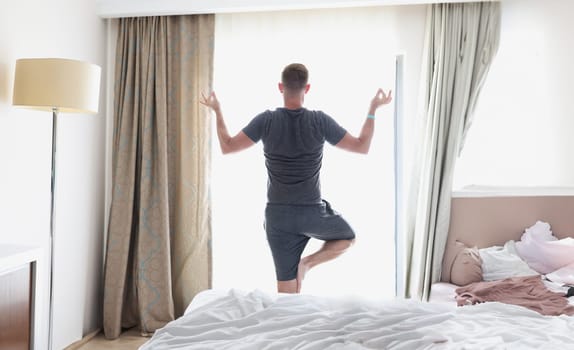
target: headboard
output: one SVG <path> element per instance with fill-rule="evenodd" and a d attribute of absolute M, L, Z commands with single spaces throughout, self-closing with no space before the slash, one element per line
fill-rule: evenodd
<path fill-rule="evenodd" d="M 455 242 L 459 241 L 470 247 L 484 248 L 496 245 L 502 246 L 507 240 L 520 240 L 525 229 L 533 225 L 539 220 L 550 224 L 552 232 L 557 238 L 574 237 L 574 194 L 569 193 L 565 195 L 537 195 L 453 196 L 451 204 L 451 212 L 450 225 L 442 267 L 442 271 L 450 271 L 455 256 L 458 251 Z M 440 281 L 449 282 L 449 273 L 443 273 Z"/>

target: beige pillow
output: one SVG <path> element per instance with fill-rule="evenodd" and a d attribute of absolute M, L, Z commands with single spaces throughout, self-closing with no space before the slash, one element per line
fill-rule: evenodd
<path fill-rule="evenodd" d="M 476 282 L 482 281 L 482 261 L 478 249 L 475 247 L 465 247 L 459 251 L 454 260 L 452 265 L 450 277 L 451 283 L 456 285 L 463 286 Z"/>
<path fill-rule="evenodd" d="M 469 246 L 459 241 L 453 241 L 447 243 L 444 254 L 443 258 L 441 274 L 441 281 L 451 283 L 451 270 L 455 259 L 459 253 L 463 250 Z"/>

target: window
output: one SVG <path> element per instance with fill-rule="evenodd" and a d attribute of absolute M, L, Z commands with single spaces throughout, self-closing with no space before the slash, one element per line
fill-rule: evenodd
<path fill-rule="evenodd" d="M 392 43 L 384 44 L 380 38 L 388 37 L 384 10 L 366 9 L 324 10 L 218 15 L 216 19 L 216 39 L 214 69 L 214 85 L 230 134 L 235 135 L 256 115 L 264 110 L 282 106 L 283 102 L 277 86 L 283 66 L 295 62 L 303 63 L 309 68 L 311 89 L 306 96 L 305 106 L 310 109 L 320 109 L 330 115 L 353 135 L 358 136 L 367 113 L 370 101 L 379 86 L 386 91 L 395 87 L 395 52 Z M 303 285 L 303 293 L 334 295 L 393 296 L 395 286 L 395 224 L 394 145 L 393 104 L 381 107 L 377 113 L 376 130 L 370 152 L 367 156 L 345 152 L 326 143 L 321 178 L 323 196 L 350 222 L 357 234 L 356 245 L 342 256 L 310 271 Z M 259 289 L 274 292 L 276 287 L 274 268 L 263 227 L 267 177 L 261 143 L 243 152 L 225 156 L 221 155 L 214 127 L 212 174 L 214 288 Z M 323 242 L 311 240 L 304 255 L 317 250 Z"/>

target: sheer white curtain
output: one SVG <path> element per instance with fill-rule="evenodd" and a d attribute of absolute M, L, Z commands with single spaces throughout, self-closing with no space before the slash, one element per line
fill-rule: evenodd
<path fill-rule="evenodd" d="M 480 3 L 434 4 L 429 7 L 426 35 L 424 68 L 422 77 L 423 91 L 421 122 L 421 136 L 419 140 L 419 161 L 413 171 L 407 236 L 406 263 L 408 267 L 400 283 L 405 285 L 405 297 L 429 299 L 431 284 L 440 280 L 442 263 L 449 227 L 451 194 L 454 166 L 473 118 L 474 109 L 484 82 L 498 47 L 500 32 L 500 2 L 480 2 Z"/>
<path fill-rule="evenodd" d="M 394 88 L 396 46 L 393 41 L 393 14 L 383 8 L 341 9 L 217 15 L 216 20 L 214 71 L 214 88 L 219 98 L 231 134 L 238 132 L 259 112 L 283 105 L 277 86 L 283 66 L 293 62 L 303 63 L 309 68 L 311 89 L 306 98 L 305 106 L 310 109 L 322 109 L 353 134 L 357 136 L 367 113 L 369 102 L 379 86 L 386 90 Z M 357 235 L 356 245 L 346 254 L 336 260 L 320 266 L 309 273 L 303 287 L 303 293 L 332 295 L 393 296 L 395 286 L 394 243 L 394 224 L 393 106 L 384 106 L 377 114 L 375 137 L 368 156 L 347 153 L 326 144 L 321 178 L 323 195 L 353 226 Z M 212 168 L 213 236 L 214 288 L 230 288 L 275 290 L 274 267 L 262 224 L 266 197 L 266 173 L 261 143 L 239 154 L 222 156 L 214 135 Z M 319 248 L 321 242 L 311 241 L 304 255 Z"/>

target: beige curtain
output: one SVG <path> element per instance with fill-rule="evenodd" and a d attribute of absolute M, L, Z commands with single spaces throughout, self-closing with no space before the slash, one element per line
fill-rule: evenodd
<path fill-rule="evenodd" d="M 452 182 L 455 162 L 463 144 L 464 137 L 471 124 L 474 108 L 491 63 L 497 50 L 500 33 L 500 4 L 496 2 L 431 4 L 428 12 L 422 77 L 423 91 L 421 131 L 418 148 L 419 156 L 412 174 L 413 181 L 408 207 L 405 272 L 402 280 L 406 297 L 428 299 L 431 284 L 440 280 L 441 265 L 449 227 Z"/>
<path fill-rule="evenodd" d="M 119 22 L 116 50 L 114 104 L 113 183 L 104 277 L 104 330 L 107 338 L 117 338 L 123 329 L 138 326 L 143 334 L 149 334 L 180 315 L 196 293 L 211 286 L 210 217 L 209 192 L 210 146 L 210 119 L 206 109 L 199 107 L 198 99 L 202 91 L 211 91 L 213 56 L 214 15 L 189 16 L 122 18 Z"/>

